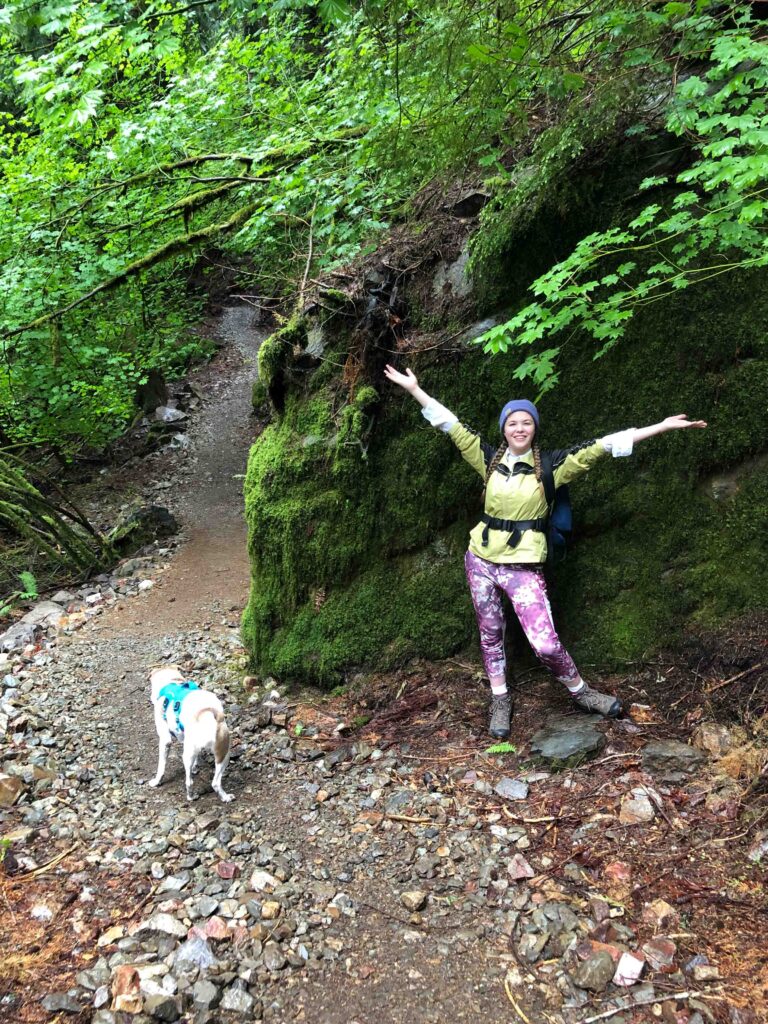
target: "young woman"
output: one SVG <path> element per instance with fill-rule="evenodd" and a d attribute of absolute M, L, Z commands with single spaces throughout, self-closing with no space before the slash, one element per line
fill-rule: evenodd
<path fill-rule="evenodd" d="M 557 635 L 553 622 L 542 569 L 547 553 L 546 526 L 548 511 L 542 480 L 541 454 L 538 443 L 539 414 L 535 406 L 527 400 L 512 400 L 503 407 L 499 420 L 502 442 L 496 450 L 482 442 L 478 435 L 458 421 L 457 417 L 423 391 L 411 370 L 401 373 L 387 365 L 384 376 L 417 399 L 428 422 L 447 433 L 466 461 L 485 479 L 484 515 L 470 534 L 470 544 L 465 556 L 466 573 L 479 627 L 482 656 L 492 690 L 489 732 L 496 739 L 509 736 L 512 704 L 507 688 L 502 595 L 506 593 L 530 644 L 541 661 L 569 691 L 577 706 L 586 711 L 614 718 L 622 712 L 619 699 L 589 688 Z M 637 442 L 671 430 L 707 427 L 704 421 L 689 421 L 683 413 L 640 429 L 633 428 L 550 453 L 555 487 L 571 482 L 591 468 L 607 452 L 617 457 L 630 455 Z"/>

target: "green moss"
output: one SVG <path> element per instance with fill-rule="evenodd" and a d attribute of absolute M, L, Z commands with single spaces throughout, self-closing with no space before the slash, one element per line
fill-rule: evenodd
<path fill-rule="evenodd" d="M 335 307 L 342 308 L 353 304 L 353 300 L 343 290 L 337 289 L 331 287 L 323 286 L 320 292 L 320 297 L 323 303 L 327 307 Z"/>
<path fill-rule="evenodd" d="M 284 619 L 272 615 L 273 606 L 254 590 L 244 617 L 246 637 L 258 663 L 280 678 L 307 678 L 329 685 L 337 684 L 351 668 L 373 664 L 388 668 L 419 654 L 437 658 L 456 645 L 457 633 L 465 644 L 472 636 L 472 611 L 466 602 L 454 603 L 453 596 L 460 590 L 463 577 L 461 551 L 439 544 L 417 557 L 408 557 L 363 569 L 347 587 L 337 587 L 319 608 L 308 598 L 295 614 Z"/>
<path fill-rule="evenodd" d="M 268 393 L 266 387 L 258 377 L 252 384 L 251 399 L 252 408 L 256 411 L 260 410 L 268 400 Z"/>
<path fill-rule="evenodd" d="M 277 410 L 282 412 L 286 386 L 286 372 L 293 358 L 295 349 L 302 349 L 306 343 L 307 322 L 305 318 L 295 314 L 288 322 L 263 341 L 259 349 L 257 364 L 258 368 L 258 378 Z"/>

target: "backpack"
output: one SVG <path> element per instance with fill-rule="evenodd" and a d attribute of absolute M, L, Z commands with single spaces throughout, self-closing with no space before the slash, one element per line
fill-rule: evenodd
<path fill-rule="evenodd" d="M 548 508 L 547 539 L 547 564 L 551 566 L 559 564 L 566 556 L 568 539 L 574 525 L 568 485 L 555 486 L 551 452 L 542 452 L 541 459 L 543 485 Z"/>

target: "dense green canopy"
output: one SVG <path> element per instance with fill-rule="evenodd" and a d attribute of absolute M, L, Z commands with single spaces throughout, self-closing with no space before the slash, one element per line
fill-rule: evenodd
<path fill-rule="evenodd" d="M 204 352 L 207 344 L 193 328 L 206 274 L 234 265 L 243 293 L 286 297 L 305 290 L 323 269 L 352 257 L 388 224 L 408 216 L 413 197 L 427 181 L 465 176 L 492 194 L 475 246 L 477 267 L 502 249 L 512 223 L 528 216 L 579 162 L 623 133 L 675 133 L 692 151 L 676 186 L 674 174 L 645 181 L 655 201 L 630 223 L 589 238 L 535 285 L 536 302 L 487 339 L 493 351 L 539 339 L 580 324 L 610 346 L 637 305 L 739 264 L 763 263 L 766 44 L 750 17 L 750 5 L 613 0 L 501 2 L 397 0 L 391 3 L 298 0 L 134 3 L 117 0 L 14 0 L 0 11 L 0 73 L 2 170 L 0 250 L 4 357 L 0 374 L 0 427 L 7 442 L 49 441 L 64 449 L 109 441 L 132 418 L 132 391 L 151 366 L 173 373 Z M 522 364 L 545 387 L 554 379 L 559 341 Z"/>

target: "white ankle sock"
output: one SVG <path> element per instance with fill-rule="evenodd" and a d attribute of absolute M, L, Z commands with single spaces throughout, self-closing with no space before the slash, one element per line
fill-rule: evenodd
<path fill-rule="evenodd" d="M 567 688 L 572 696 L 576 696 L 586 689 L 586 683 L 581 679 L 573 681 L 564 681 Z"/>
<path fill-rule="evenodd" d="M 507 695 L 508 691 L 506 683 L 505 684 L 497 685 L 491 684 L 492 694 L 495 696 L 502 696 Z"/>

